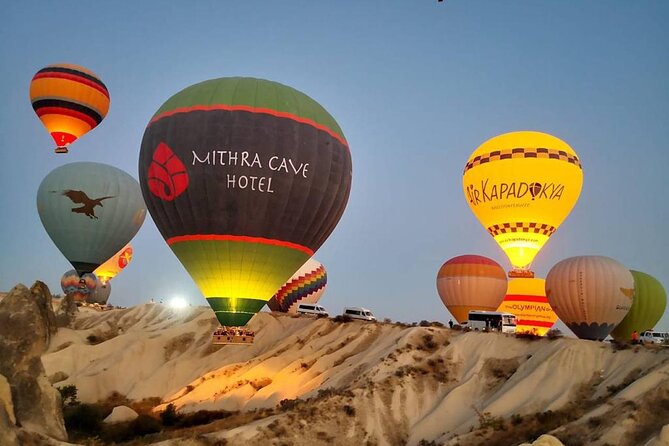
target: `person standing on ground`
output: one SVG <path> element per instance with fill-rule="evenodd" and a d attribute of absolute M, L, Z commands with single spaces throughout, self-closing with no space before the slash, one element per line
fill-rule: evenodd
<path fill-rule="evenodd" d="M 454 324 L 452 320 L 453 319 L 449 319 L 449 320 L 448 324 L 450 329 L 452 329 Z"/>

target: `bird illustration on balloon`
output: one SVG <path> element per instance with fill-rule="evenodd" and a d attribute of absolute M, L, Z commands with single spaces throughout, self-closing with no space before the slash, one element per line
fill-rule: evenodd
<path fill-rule="evenodd" d="M 92 219 L 99 219 L 95 214 L 95 207 L 98 206 L 103 207 L 102 201 L 111 198 L 115 198 L 115 196 L 106 196 L 94 199 L 89 198 L 85 192 L 77 190 L 67 190 L 61 192 L 62 195 L 68 197 L 74 204 L 82 204 L 82 207 L 72 208 L 70 212 L 76 213 L 80 213 L 85 215 Z M 50 191 L 53 193 L 60 193 L 57 191 Z"/>

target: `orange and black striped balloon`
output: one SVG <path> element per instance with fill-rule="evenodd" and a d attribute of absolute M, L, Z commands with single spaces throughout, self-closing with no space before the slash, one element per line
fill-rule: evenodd
<path fill-rule="evenodd" d="M 56 153 L 67 153 L 67 147 L 73 142 L 97 126 L 107 114 L 110 103 L 109 93 L 105 85 L 96 74 L 83 67 L 69 64 L 54 64 L 41 69 L 34 76 L 30 85 L 30 99 L 35 112 L 49 132 L 57 145 Z"/>

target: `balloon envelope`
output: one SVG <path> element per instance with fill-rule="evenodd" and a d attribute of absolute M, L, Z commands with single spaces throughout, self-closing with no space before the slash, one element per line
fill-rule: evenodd
<path fill-rule="evenodd" d="M 531 131 L 522 131 L 503 134 L 486 141 L 472 153 L 464 169 L 463 190 L 470 208 L 480 222 L 503 250 L 516 270 L 528 270 L 535 256 L 572 210 L 580 194 L 583 178 L 580 161 L 573 149 L 563 141 L 549 134 Z"/>
<path fill-rule="evenodd" d="M 642 272 L 631 270 L 634 281 L 635 294 L 633 302 L 629 311 L 622 321 L 619 323 L 611 333 L 611 336 L 618 341 L 630 341 L 633 330 L 639 333 L 647 330 L 651 330 L 660 319 L 664 313 L 667 303 L 667 297 L 665 289 L 659 281 L 652 276 Z"/>
<path fill-rule="evenodd" d="M 94 273 L 97 277 L 102 287 L 105 287 L 109 281 L 121 272 L 130 262 L 132 259 L 133 249 L 129 242 L 120 250 L 96 269 L 95 269 Z"/>
<path fill-rule="evenodd" d="M 59 148 L 65 148 L 77 139 L 97 126 L 107 114 L 110 104 L 109 93 L 105 85 L 97 75 L 85 68 L 77 65 L 67 64 L 54 64 L 41 69 L 34 75 L 30 85 L 30 99 L 35 112 Z"/>
<path fill-rule="evenodd" d="M 293 275 L 268 302 L 268 307 L 273 311 L 278 311 L 292 313 L 296 313 L 298 304 L 303 303 L 309 303 L 314 304 L 318 302 L 322 296 L 327 286 L 327 273 L 323 265 L 315 259 L 311 258 L 301 267 Z"/>
<path fill-rule="evenodd" d="M 562 321 L 581 339 L 603 340 L 625 316 L 631 307 L 634 295 L 634 279 L 629 270 L 616 260 L 601 256 L 580 256 L 566 259 L 559 262 L 551 268 L 546 279 L 546 294 L 551 306 Z"/>
<path fill-rule="evenodd" d="M 204 294 L 221 324 L 225 326 L 242 326 L 260 310 L 285 281 L 312 256 L 334 229 L 346 206 L 351 186 L 351 158 L 347 143 L 340 128 L 330 114 L 311 98 L 292 88 L 270 81 L 248 78 L 223 78 L 203 82 L 189 87 L 170 98 L 156 113 L 148 125 L 142 141 L 139 164 L 140 183 L 149 211 L 164 238 Z"/>
<path fill-rule="evenodd" d="M 55 244 L 80 275 L 91 273 L 132 239 L 143 223 L 146 212 L 138 182 L 125 172 L 115 167 L 103 164 L 87 162 L 79 162 L 64 165 L 53 170 L 42 180 L 37 195 L 37 206 L 40 218 L 46 231 Z"/>
<path fill-rule="evenodd" d="M 97 277 L 90 273 L 83 274 L 81 277 L 75 270 L 68 270 L 61 278 L 61 288 L 66 295 L 71 295 L 74 302 L 84 302 L 95 292 L 98 285 Z"/>
<path fill-rule="evenodd" d="M 557 316 L 551 307 L 546 296 L 545 287 L 545 280 L 538 278 L 515 278 L 508 281 L 508 288 L 504 300 L 496 311 L 511 313 L 516 316 L 516 333 L 529 333 L 543 336 L 550 330 L 557 320 Z"/>
<path fill-rule="evenodd" d="M 99 280 L 96 287 L 87 297 L 85 302 L 92 303 L 96 303 L 100 305 L 106 305 L 110 296 L 111 290 L 111 283 L 108 283 L 103 287 Z"/>
<path fill-rule="evenodd" d="M 502 301 L 507 288 L 507 280 L 505 272 L 501 266 L 493 260 L 479 255 L 461 255 L 453 258 L 444 263 L 437 274 L 437 290 L 442 301 L 449 311 L 459 323 L 467 322 L 470 310 L 495 311 Z"/>

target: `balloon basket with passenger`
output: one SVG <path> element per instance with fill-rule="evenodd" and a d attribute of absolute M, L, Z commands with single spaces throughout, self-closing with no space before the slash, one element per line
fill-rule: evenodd
<path fill-rule="evenodd" d="M 221 326 L 214 331 L 212 335 L 212 345 L 249 345 L 254 343 L 255 335 L 254 331 L 241 327 L 231 327 Z"/>

